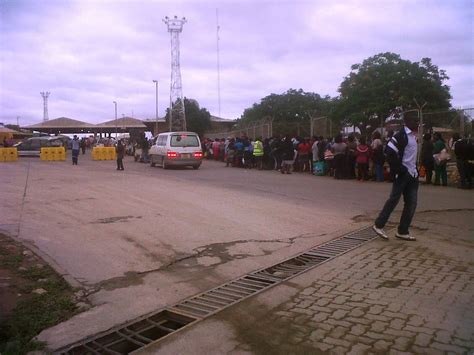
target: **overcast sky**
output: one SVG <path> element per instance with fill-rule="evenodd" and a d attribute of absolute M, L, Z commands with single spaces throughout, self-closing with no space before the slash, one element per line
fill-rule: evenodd
<path fill-rule="evenodd" d="M 220 38 L 221 117 L 232 119 L 240 117 L 244 110 L 271 93 L 280 94 L 291 88 L 336 97 L 338 87 L 352 65 L 378 53 L 390 51 L 400 54 L 402 58 L 417 62 L 427 56 L 449 75 L 453 107 L 474 107 L 474 61 L 473 0 L 467 0 L 373 0 L 309 0 L 235 1 L 81 0 L 0 0 L 0 123 L 15 123 L 18 115 L 21 125 L 36 123 L 43 119 L 43 100 L 39 92 L 49 90 L 49 118 L 67 117 L 93 123 L 114 119 L 114 101 L 118 101 L 118 118 L 123 115 L 144 118 L 155 118 L 155 79 L 159 80 L 159 115 L 163 115 L 169 103 L 170 73 L 170 36 L 162 19 L 166 16 L 185 16 L 188 20 L 181 34 L 181 71 L 184 96 L 195 99 L 213 115 L 219 116 L 217 86 L 216 8 L 219 12 Z"/>

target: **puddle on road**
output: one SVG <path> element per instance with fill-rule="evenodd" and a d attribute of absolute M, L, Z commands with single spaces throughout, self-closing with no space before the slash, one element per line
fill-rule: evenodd
<path fill-rule="evenodd" d="M 100 282 L 97 286 L 108 291 L 111 291 L 115 289 L 121 288 L 125 288 L 130 286 L 134 286 L 143 284 L 143 277 L 146 275 L 135 272 L 127 272 L 122 276 L 116 277 Z"/>
<path fill-rule="evenodd" d="M 97 221 L 92 222 L 92 224 L 106 224 L 118 222 L 127 222 L 131 219 L 140 219 L 143 217 L 141 216 L 118 216 L 116 217 L 111 217 L 95 220 Z"/>

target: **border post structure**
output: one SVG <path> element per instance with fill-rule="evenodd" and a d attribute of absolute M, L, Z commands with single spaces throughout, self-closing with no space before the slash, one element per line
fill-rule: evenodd
<path fill-rule="evenodd" d="M 180 64 L 180 48 L 179 35 L 182 31 L 183 26 L 187 21 L 185 17 L 178 19 L 177 16 L 170 18 L 166 16 L 162 21 L 167 25 L 171 40 L 171 72 L 170 95 L 169 122 L 170 131 L 177 131 L 186 130 L 186 124 L 184 102 L 183 97 Z"/>

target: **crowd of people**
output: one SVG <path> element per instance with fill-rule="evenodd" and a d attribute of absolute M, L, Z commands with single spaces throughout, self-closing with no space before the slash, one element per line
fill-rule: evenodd
<path fill-rule="evenodd" d="M 379 182 L 392 180 L 388 165 L 385 158 L 385 148 L 393 134 L 390 130 L 384 137 L 376 130 L 368 142 L 365 138 L 352 135 L 344 137 L 341 133 L 333 138 L 327 138 L 315 136 L 310 139 L 287 135 L 263 139 L 259 137 L 253 140 L 245 136 L 236 138 L 230 137 L 223 139 L 206 139 L 201 143 L 205 158 L 223 162 L 229 167 L 252 169 L 276 170 L 284 174 L 290 174 L 294 172 L 306 172 L 321 176 L 331 176 L 337 179 L 356 179 L 361 182 L 371 180 Z M 424 134 L 421 155 L 420 177 L 426 177 L 426 183 L 432 183 L 432 176 L 434 171 L 434 185 L 447 186 L 447 178 L 446 163 L 450 156 L 436 162 L 437 155 L 442 155 L 448 149 L 454 151 L 454 147 L 460 139 L 459 135 L 454 135 L 449 146 L 444 141 L 440 133 L 435 133 L 433 137 L 429 134 Z M 460 179 L 460 187 L 467 188 L 472 186 L 472 172 L 473 166 L 457 149 L 456 158 Z"/>

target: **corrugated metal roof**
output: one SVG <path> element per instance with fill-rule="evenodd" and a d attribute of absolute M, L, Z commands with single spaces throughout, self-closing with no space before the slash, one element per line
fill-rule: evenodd
<path fill-rule="evenodd" d="M 93 127 L 94 125 L 93 124 L 77 120 L 65 117 L 62 117 L 58 118 L 42 122 L 41 122 L 37 124 L 26 126 L 24 128 L 32 129 L 39 128 L 52 128 L 85 127 Z"/>
<path fill-rule="evenodd" d="M 104 122 L 95 125 L 95 127 L 103 127 L 105 128 L 116 127 L 141 128 L 146 128 L 146 126 L 143 122 L 142 120 L 137 119 L 130 117 L 121 117 L 123 118 L 119 118 Z"/>

